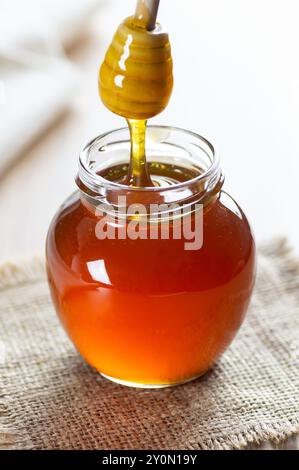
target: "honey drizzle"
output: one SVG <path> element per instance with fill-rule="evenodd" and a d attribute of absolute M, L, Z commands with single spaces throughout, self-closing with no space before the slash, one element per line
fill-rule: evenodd
<path fill-rule="evenodd" d="M 130 130 L 131 144 L 131 153 L 129 169 L 127 178 L 126 183 L 128 186 L 141 187 L 149 187 L 154 186 L 151 179 L 147 163 L 145 151 L 146 126 L 147 122 L 146 120 L 140 120 L 126 119 Z"/>

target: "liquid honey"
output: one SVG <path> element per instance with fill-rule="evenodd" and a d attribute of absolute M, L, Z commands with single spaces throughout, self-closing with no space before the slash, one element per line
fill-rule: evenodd
<path fill-rule="evenodd" d="M 56 215 L 49 230 L 47 245 L 47 260 L 48 274 L 53 300 L 63 325 L 82 356 L 97 370 L 113 379 L 139 385 L 164 385 L 183 382 L 206 372 L 233 339 L 245 316 L 254 283 L 255 261 L 255 247 L 249 225 L 242 211 L 230 197 L 222 193 L 203 215 L 204 244 L 199 251 L 185 251 L 184 240 L 142 239 L 99 240 L 96 236 L 96 225 L 99 220 L 78 193 L 69 198 Z M 160 179 L 152 167 L 153 180 Z M 123 168 L 118 175 L 123 175 L 127 168 Z"/>
<path fill-rule="evenodd" d="M 188 181 L 200 175 L 201 173 L 200 169 L 187 168 L 181 167 L 183 166 L 168 163 L 154 162 L 148 162 L 148 169 L 152 177 L 152 182 L 154 186 L 163 188 L 172 186 L 176 184 Z M 130 172 L 130 164 L 118 164 L 120 165 L 111 166 L 99 173 L 99 175 L 109 181 L 121 184 L 127 179 L 127 176 Z"/>
<path fill-rule="evenodd" d="M 127 177 L 124 181 L 127 186 L 142 187 L 147 187 L 154 186 L 150 176 L 150 171 L 147 163 L 145 149 L 146 127 L 147 120 L 136 120 L 128 119 L 128 123 L 130 131 L 131 145 L 131 149 L 130 164 L 128 168 L 128 172 Z"/>

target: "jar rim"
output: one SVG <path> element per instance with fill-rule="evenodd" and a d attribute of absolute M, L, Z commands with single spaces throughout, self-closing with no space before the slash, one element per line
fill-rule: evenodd
<path fill-rule="evenodd" d="M 86 144 L 79 156 L 79 179 L 84 185 L 92 191 L 97 192 L 97 188 L 103 188 L 113 191 L 117 191 L 126 189 L 133 193 L 140 193 L 145 192 L 149 194 L 169 192 L 183 189 L 193 184 L 200 184 L 210 180 L 216 180 L 218 174 L 221 178 L 220 159 L 218 153 L 213 145 L 204 137 L 192 131 L 172 126 L 150 125 L 146 127 L 149 130 L 160 130 L 181 133 L 196 139 L 207 146 L 211 153 L 211 165 L 201 173 L 195 177 L 172 185 L 168 187 L 136 187 L 128 186 L 108 180 L 96 173 L 90 168 L 89 157 L 89 150 L 98 143 L 108 137 L 112 137 L 120 132 L 127 131 L 126 127 L 121 128 L 106 132 L 96 137 Z"/>

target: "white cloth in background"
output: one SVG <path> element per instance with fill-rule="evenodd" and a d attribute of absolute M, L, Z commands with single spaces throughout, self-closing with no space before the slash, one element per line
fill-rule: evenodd
<path fill-rule="evenodd" d="M 78 84 L 80 75 L 76 67 L 65 58 L 63 53 L 65 45 L 71 45 L 81 33 L 89 18 L 101 2 L 100 0 L 2 0 L 0 4 L 0 173 L 11 160 L 58 116 L 68 105 Z"/>

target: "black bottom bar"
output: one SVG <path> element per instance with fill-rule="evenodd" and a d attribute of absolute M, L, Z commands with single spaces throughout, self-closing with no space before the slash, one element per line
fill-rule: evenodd
<path fill-rule="evenodd" d="M 166 466 L 182 465 L 183 466 L 196 466 L 217 461 L 223 464 L 227 463 L 236 464 L 244 461 L 248 464 L 258 462 L 260 465 L 263 461 L 268 463 L 275 460 L 275 464 L 280 462 L 286 466 L 286 460 L 291 459 L 290 451 L 201 451 L 56 451 L 4 451 L 0 452 L 0 464 L 19 462 L 23 465 L 27 463 L 38 464 L 45 462 L 49 464 L 63 463 L 86 464 L 86 463 L 93 464 L 95 468 L 120 465 L 124 468 L 137 468 L 144 465 L 153 466 L 161 465 Z"/>

